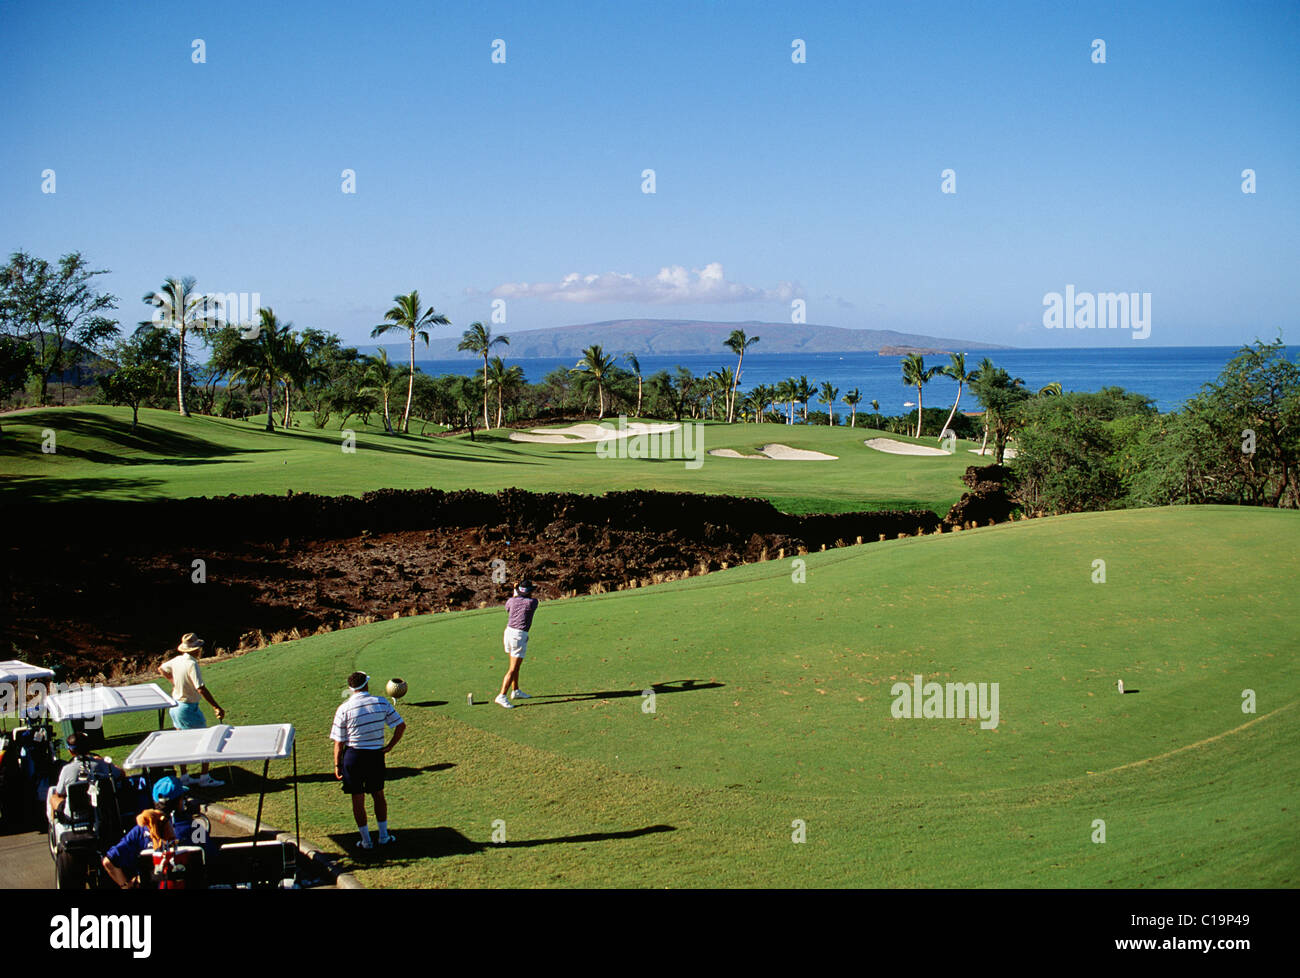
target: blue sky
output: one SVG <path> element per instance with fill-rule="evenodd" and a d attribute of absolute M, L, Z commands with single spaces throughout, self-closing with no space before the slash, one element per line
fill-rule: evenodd
<path fill-rule="evenodd" d="M 1300 7 L 1296 4 L 770 4 L 696 0 L 690 3 L 495 4 L 7 3 L 0 7 L 0 121 L 0 247 L 52 257 L 76 249 L 107 269 L 125 323 L 147 318 L 140 297 L 170 275 L 194 275 L 205 290 L 258 292 L 282 319 L 333 330 L 360 344 L 397 294 L 416 288 L 461 330 L 506 296 L 507 331 L 628 317 L 790 321 L 792 297 L 806 301 L 808 322 L 920 332 L 1026 346 L 1133 345 L 1127 333 L 1044 329 L 1043 296 L 1066 289 L 1152 293 L 1151 345 L 1232 345 L 1278 334 L 1296 343 L 1300 221 Z M 941 194 L 941 170 L 954 169 L 957 194 Z M 1243 169 L 1257 171 L 1257 193 L 1241 193 Z M 343 169 L 356 171 L 356 194 L 341 193 Z M 806 41 L 807 63 L 791 62 L 793 39 Z M 1093 39 L 1106 41 L 1106 64 L 1091 61 Z M 644 169 L 655 169 L 656 194 L 641 192 Z M 43 170 L 56 171 L 56 193 L 42 193 Z M 193 40 L 205 41 L 206 64 L 192 63 Z M 505 64 L 490 60 L 496 38 L 506 41 Z"/>

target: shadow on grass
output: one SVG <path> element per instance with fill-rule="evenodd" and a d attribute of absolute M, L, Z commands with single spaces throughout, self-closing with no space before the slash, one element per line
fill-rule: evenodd
<path fill-rule="evenodd" d="M 515 707 L 524 707 L 609 699 L 642 697 L 647 689 L 652 690 L 656 696 L 672 693 L 723 688 L 725 684 L 718 682 L 702 682 L 698 680 L 690 679 L 660 682 L 641 689 L 575 693 L 543 694 L 532 694 L 527 701 L 514 701 Z"/>
<path fill-rule="evenodd" d="M 55 476 L 30 475 L 26 476 L 0 476 L 0 503 L 41 503 L 97 497 L 109 494 L 121 494 L 137 499 L 153 494 L 166 484 L 161 479 L 108 477 L 102 478 L 66 478 Z"/>
<path fill-rule="evenodd" d="M 264 781 L 259 770 L 255 772 L 241 767 L 212 767 L 213 776 L 225 782 L 224 786 L 204 794 L 203 800 L 221 800 L 244 795 L 256 795 L 264 790 L 269 795 L 293 790 L 293 778 L 291 768 L 278 775 L 273 766 L 270 775 Z M 385 777 L 386 782 L 392 782 L 425 774 L 449 770 L 457 766 L 454 762 L 442 762 L 419 767 L 401 766 L 387 766 Z M 340 784 L 331 771 L 304 771 L 300 768 L 298 781 L 300 785 L 319 784 Z"/>
<path fill-rule="evenodd" d="M 517 840 L 495 843 L 471 840 L 455 829 L 449 827 L 393 829 L 395 841 L 391 845 L 366 852 L 356 849 L 357 834 L 353 832 L 332 834 L 328 837 L 344 852 L 348 854 L 350 865 L 344 864 L 344 869 L 370 865 L 408 866 L 427 859 L 451 856 L 480 854 L 493 849 L 518 849 L 552 845 L 594 843 L 629 839 L 653 834 L 677 831 L 674 826 L 659 824 L 637 829 L 608 832 L 596 832 L 545 838 Z"/>
<path fill-rule="evenodd" d="M 41 424 L 55 431 L 58 455 L 99 463 L 123 465 L 146 464 L 197 464 L 214 459 L 266 450 L 262 449 L 242 449 L 222 444 L 199 435 L 158 428 L 142 423 L 133 430 L 127 420 L 97 413 L 62 410 L 38 421 L 34 419 L 28 423 Z M 108 451 L 82 448 L 60 437 L 68 434 L 109 442 L 125 451 L 141 453 L 144 457 L 131 457 Z M 6 455 L 25 454 L 23 442 L 11 442 L 2 449 Z"/>

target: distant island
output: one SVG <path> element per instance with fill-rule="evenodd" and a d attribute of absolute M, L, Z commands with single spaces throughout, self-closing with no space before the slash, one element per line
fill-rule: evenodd
<path fill-rule="evenodd" d="M 901 357 L 911 355 L 933 356 L 940 355 L 949 355 L 956 351 L 949 349 L 943 349 L 930 347 L 898 346 L 891 345 L 883 347 L 878 351 L 878 355 Z M 970 344 L 966 344 L 966 348 L 970 348 Z"/>
<path fill-rule="evenodd" d="M 509 347 L 497 348 L 505 359 L 580 357 L 584 349 L 596 343 L 616 354 L 631 352 L 641 356 L 666 355 L 697 356 L 721 353 L 728 335 L 737 328 L 762 339 L 746 355 L 875 352 L 885 355 L 902 355 L 894 351 L 935 353 L 951 350 L 974 351 L 1005 350 L 1011 347 L 966 340 L 904 333 L 891 330 L 854 329 L 824 325 L 748 321 L 737 322 L 630 319 L 535 329 L 511 329 L 509 325 L 492 325 L 493 333 L 510 337 Z M 427 352 L 421 348 L 416 355 L 421 359 L 475 359 L 475 355 L 456 350 L 464 328 L 459 324 L 450 330 L 435 329 Z"/>

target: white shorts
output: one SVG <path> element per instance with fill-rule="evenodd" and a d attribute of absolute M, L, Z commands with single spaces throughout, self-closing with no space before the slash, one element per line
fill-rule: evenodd
<path fill-rule="evenodd" d="M 506 627 L 504 634 L 504 648 L 510 657 L 524 659 L 529 636 L 527 631 Z"/>

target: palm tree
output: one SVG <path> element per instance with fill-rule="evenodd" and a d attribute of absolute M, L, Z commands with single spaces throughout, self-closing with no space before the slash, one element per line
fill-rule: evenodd
<path fill-rule="evenodd" d="M 263 307 L 259 312 L 259 330 L 256 340 L 242 341 L 235 347 L 233 357 L 236 368 L 232 375 L 232 381 L 241 381 L 250 386 L 265 388 L 267 400 L 267 416 L 266 431 L 274 432 L 274 386 L 285 371 L 291 324 L 280 324 L 272 310 Z"/>
<path fill-rule="evenodd" d="M 295 386 L 301 390 L 314 381 L 324 379 L 327 375 L 327 371 L 312 359 L 316 338 L 309 329 L 302 334 L 288 332 L 285 338 L 281 368 L 281 379 L 285 387 L 284 427 L 289 427 L 291 422 L 291 392 Z"/>
<path fill-rule="evenodd" d="M 948 429 L 955 414 L 960 401 L 964 385 L 970 382 L 974 374 L 966 370 L 965 353 L 955 353 L 950 355 L 950 364 L 940 372 L 957 381 L 958 385 L 957 395 L 949 415 L 940 432 L 939 439 L 942 440 L 944 434 Z"/>
<path fill-rule="evenodd" d="M 488 382 L 496 390 L 497 398 L 497 427 L 501 427 L 503 423 L 503 406 L 505 394 L 517 391 L 524 379 L 524 372 L 522 366 L 516 365 L 507 368 L 501 357 L 496 356 L 490 361 L 488 375 Z"/>
<path fill-rule="evenodd" d="M 872 399 L 870 403 L 873 409 L 873 412 L 878 413 L 880 409 L 878 400 Z"/>
<path fill-rule="evenodd" d="M 734 388 L 734 374 L 727 366 L 706 375 L 706 380 L 709 384 L 709 393 L 711 409 L 716 405 L 719 409 L 719 420 L 723 420 L 728 416 L 730 409 L 730 395 Z"/>
<path fill-rule="evenodd" d="M 991 360 L 986 356 L 968 378 L 968 383 L 973 384 L 983 377 L 991 376 L 996 368 Z M 982 457 L 985 453 L 989 432 L 989 414 L 987 408 L 983 412 L 983 423 L 984 427 L 980 453 Z"/>
<path fill-rule="evenodd" d="M 603 349 L 598 343 L 585 349 L 582 358 L 571 372 L 578 373 L 585 373 L 593 378 L 597 386 L 599 410 L 598 419 L 603 419 L 605 407 L 605 388 L 606 380 L 615 366 L 615 358 L 604 354 Z"/>
<path fill-rule="evenodd" d="M 218 313 L 220 308 L 220 300 L 195 291 L 196 281 L 192 276 L 179 279 L 167 278 L 159 291 L 144 296 L 143 301 L 161 311 L 150 323 L 141 323 L 141 326 L 155 324 L 176 329 L 179 335 L 179 356 L 177 386 L 179 415 L 189 417 L 184 398 L 184 379 L 186 360 L 185 336 L 189 330 L 202 331 L 219 325 Z"/>
<path fill-rule="evenodd" d="M 940 367 L 925 368 L 922 355 L 912 354 L 907 356 L 903 359 L 902 368 L 904 385 L 916 387 L 918 394 L 917 408 L 918 414 L 918 421 L 915 437 L 920 437 L 922 428 L 922 387 L 941 371 Z"/>
<path fill-rule="evenodd" d="M 775 393 L 773 387 L 763 384 L 759 384 L 754 387 L 750 393 L 753 399 L 755 407 L 756 423 L 764 423 L 766 411 L 773 400 Z"/>
<path fill-rule="evenodd" d="M 468 351 L 482 356 L 484 367 L 484 427 L 490 429 L 491 425 L 488 413 L 488 359 L 491 348 L 498 344 L 509 345 L 509 338 L 504 336 L 493 337 L 490 328 L 485 326 L 480 322 L 473 322 L 464 333 L 461 341 L 458 345 L 458 350 Z"/>
<path fill-rule="evenodd" d="M 793 425 L 793 405 L 795 400 L 796 382 L 792 377 L 779 382 L 776 388 L 776 395 L 779 402 L 788 404 L 788 417 L 787 424 Z"/>
<path fill-rule="evenodd" d="M 638 388 L 636 416 L 640 417 L 642 406 L 643 378 L 639 361 L 635 354 L 629 352 L 624 354 L 624 358 L 630 365 L 637 379 Z"/>
<path fill-rule="evenodd" d="M 386 321 L 372 329 L 371 338 L 376 338 L 390 331 L 406 332 L 409 336 L 410 346 L 410 367 L 407 397 L 402 429 L 403 433 L 408 433 L 415 369 L 415 342 L 418 337 L 428 346 L 429 342 L 429 328 L 436 325 L 450 325 L 450 320 L 444 315 L 436 313 L 433 307 L 422 311 L 418 291 L 414 290 L 407 295 L 394 296 L 395 305 L 385 315 Z"/>
<path fill-rule="evenodd" d="M 827 404 L 828 408 L 828 424 L 834 425 L 834 413 L 833 406 L 835 401 L 839 395 L 839 388 L 834 387 L 828 380 L 821 385 L 820 391 L 819 402 Z"/>
<path fill-rule="evenodd" d="M 807 415 L 809 402 L 816 392 L 816 388 L 809 382 L 807 376 L 801 376 L 795 383 L 795 398 L 802 406 L 803 421 L 807 423 Z"/>
<path fill-rule="evenodd" d="M 363 379 L 364 386 L 359 389 L 358 393 L 364 396 L 376 396 L 381 398 L 385 428 L 389 434 L 393 434 L 389 405 L 391 395 L 399 381 L 399 372 L 397 366 L 389 362 L 387 351 L 381 347 L 376 355 L 366 356 L 367 367 Z"/>
<path fill-rule="evenodd" d="M 735 396 L 740 377 L 744 354 L 747 348 L 759 342 L 759 337 L 748 337 L 743 330 L 737 329 L 732 331 L 724 345 L 734 353 L 738 354 L 739 359 L 732 384 L 727 400 L 727 420 L 729 424 L 734 421 Z"/>
<path fill-rule="evenodd" d="M 855 427 L 856 411 L 856 407 L 861 401 L 862 396 L 859 389 L 855 388 L 845 394 L 843 398 L 844 403 L 850 406 L 852 410 L 851 419 L 851 428 Z"/>

